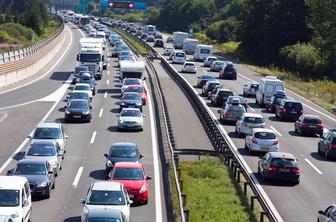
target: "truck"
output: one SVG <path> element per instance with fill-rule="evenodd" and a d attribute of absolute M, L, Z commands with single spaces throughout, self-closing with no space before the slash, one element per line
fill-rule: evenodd
<path fill-rule="evenodd" d="M 77 61 L 79 61 L 81 65 L 85 65 L 88 66 L 90 71 L 92 71 L 96 79 L 101 79 L 103 74 L 103 70 L 105 70 L 107 66 L 103 53 L 103 47 L 101 42 L 95 42 L 91 39 L 96 39 L 94 38 L 82 38 L 80 41 L 80 46 L 81 48 L 79 53 L 77 56 Z"/>
<path fill-rule="evenodd" d="M 276 78 L 278 77 L 275 76 L 267 76 L 264 78 L 262 78 L 258 88 L 256 92 L 256 104 L 260 104 L 263 108 L 268 100 L 278 91 L 284 91 L 285 89 L 285 85 L 283 81 Z"/>
<path fill-rule="evenodd" d="M 142 61 L 130 61 L 124 60 L 126 61 L 120 61 L 120 79 L 122 80 L 125 78 L 135 78 L 142 79 L 145 73 L 145 63 Z"/>
<path fill-rule="evenodd" d="M 197 39 L 186 38 L 184 41 L 183 46 L 183 51 L 187 54 L 194 54 L 196 50 L 196 48 L 199 42 Z"/>
<path fill-rule="evenodd" d="M 212 56 L 213 54 L 213 46 L 211 45 L 204 45 L 198 44 L 200 45 L 197 45 L 194 55 L 194 60 L 197 61 L 205 61 L 208 56 Z"/>
<path fill-rule="evenodd" d="M 145 30 L 145 32 L 149 35 L 154 35 L 154 34 L 156 31 L 156 27 L 153 25 L 146 25 Z"/>
<path fill-rule="evenodd" d="M 79 26 L 82 30 L 83 29 L 85 25 L 90 24 L 90 17 L 88 16 L 81 16 L 79 20 Z"/>
<path fill-rule="evenodd" d="M 174 32 L 173 35 L 173 47 L 176 49 L 182 49 L 183 47 L 184 41 L 187 37 L 188 39 L 188 33 L 184 32 L 177 31 L 179 32 Z"/>

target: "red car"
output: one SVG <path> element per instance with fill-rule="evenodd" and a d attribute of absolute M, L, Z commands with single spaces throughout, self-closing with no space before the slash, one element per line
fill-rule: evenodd
<path fill-rule="evenodd" d="M 147 92 L 144 86 L 142 85 L 130 85 L 126 88 L 125 92 L 135 92 L 139 93 L 140 97 L 141 96 L 143 103 L 143 105 L 146 105 L 147 96 Z"/>
<path fill-rule="evenodd" d="M 117 162 L 114 166 L 113 170 L 110 172 L 109 179 L 110 181 L 122 183 L 125 187 L 130 197 L 133 201 L 133 203 L 143 203 L 148 204 L 148 181 L 152 177 L 147 176 L 143 166 L 141 163 L 131 162 Z"/>
<path fill-rule="evenodd" d="M 294 130 L 302 136 L 307 134 L 314 135 L 318 134 L 316 135 L 322 136 L 323 134 L 324 127 L 320 117 L 313 115 L 304 114 L 299 117 L 299 118 L 294 124 Z"/>

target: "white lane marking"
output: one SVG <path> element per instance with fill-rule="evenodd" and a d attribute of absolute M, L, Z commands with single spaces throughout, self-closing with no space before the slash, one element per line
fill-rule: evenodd
<path fill-rule="evenodd" d="M 83 171 L 83 167 L 82 166 L 80 167 L 79 168 L 76 175 L 72 185 L 74 187 L 72 188 L 77 188 L 77 186 L 78 184 Z"/>
<path fill-rule="evenodd" d="M 110 71 L 107 71 L 107 74 L 110 75 Z"/>
<path fill-rule="evenodd" d="M 104 93 L 104 98 L 107 98 L 107 92 Z"/>
<path fill-rule="evenodd" d="M 311 161 L 305 158 L 305 160 L 318 174 L 322 175 L 323 173 L 312 163 L 311 162 Z"/>
<path fill-rule="evenodd" d="M 91 138 L 90 143 L 91 144 L 93 144 L 95 140 L 97 132 L 95 131 L 94 131 Z"/>
<path fill-rule="evenodd" d="M 45 72 L 46 73 L 33 80 L 24 84 L 11 89 L 10 89 L 0 92 L 0 95 L 5 93 L 13 91 L 26 86 L 31 84 L 41 79 L 50 73 L 61 61 L 65 55 L 68 51 L 70 47 L 72 44 L 73 39 L 73 35 L 69 28 L 66 25 L 66 28 L 70 34 L 70 41 L 67 47 L 64 51 L 62 55 L 59 58 L 49 70 Z"/>
<path fill-rule="evenodd" d="M 110 64 L 107 64 L 108 67 L 110 67 Z"/>
<path fill-rule="evenodd" d="M 99 113 L 99 117 L 102 117 L 103 112 L 103 108 L 101 108 Z"/>
<path fill-rule="evenodd" d="M 254 113 L 255 111 L 252 107 L 248 105 L 248 108 L 252 110 Z"/>
<path fill-rule="evenodd" d="M 283 136 L 278 132 L 280 131 L 276 130 L 276 128 L 272 126 L 269 127 L 274 131 L 274 132 L 280 136 Z"/>
<path fill-rule="evenodd" d="M 150 122 L 151 134 L 152 144 L 153 158 L 154 174 L 155 194 L 155 202 L 156 222 L 162 222 L 162 212 L 161 193 L 160 178 L 161 178 L 160 174 L 158 150 L 156 136 L 156 129 L 154 123 L 154 118 L 152 102 L 150 94 L 147 95 L 148 101 L 149 112 L 150 118 Z M 148 92 L 148 88 L 145 82 L 146 91 L 147 90 Z"/>
<path fill-rule="evenodd" d="M 106 80 L 106 84 L 109 85 L 109 80 Z"/>
<path fill-rule="evenodd" d="M 1 112 L 0 115 L 0 122 L 2 122 L 8 117 L 8 113 L 6 112 Z"/>
<path fill-rule="evenodd" d="M 107 60 L 110 61 L 110 60 L 109 56 Z"/>

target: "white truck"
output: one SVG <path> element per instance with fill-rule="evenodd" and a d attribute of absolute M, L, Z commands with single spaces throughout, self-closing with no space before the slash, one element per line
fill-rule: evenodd
<path fill-rule="evenodd" d="M 145 30 L 145 32 L 149 35 L 154 35 L 154 34 L 156 31 L 156 27 L 153 25 L 146 25 Z"/>
<path fill-rule="evenodd" d="M 120 62 L 120 78 L 121 80 L 125 78 L 135 78 L 142 79 L 145 73 L 145 63 L 142 61 L 129 61 L 125 60 Z"/>
<path fill-rule="evenodd" d="M 90 17 L 88 16 L 84 16 L 82 15 L 79 20 L 79 26 L 82 30 L 83 29 L 85 25 L 90 24 Z"/>
<path fill-rule="evenodd" d="M 256 104 L 259 104 L 263 107 L 266 103 L 266 101 L 272 97 L 276 92 L 280 90 L 284 91 L 285 87 L 285 85 L 283 81 L 278 79 L 274 76 L 267 76 L 264 78 L 262 78 L 258 88 L 256 92 Z"/>
<path fill-rule="evenodd" d="M 199 43 L 200 42 L 196 39 L 187 38 L 184 40 L 183 47 L 183 51 L 187 54 L 194 54 L 196 50 L 196 48 Z"/>
<path fill-rule="evenodd" d="M 181 49 L 183 48 L 184 40 L 188 38 L 188 34 L 189 33 L 183 32 L 177 31 L 179 32 L 174 32 L 173 35 L 173 47 L 176 49 Z"/>
<path fill-rule="evenodd" d="M 194 60 L 197 61 L 204 61 L 208 56 L 212 56 L 213 54 L 213 46 L 211 45 L 203 45 L 199 44 L 201 45 L 197 45 L 194 55 Z"/>

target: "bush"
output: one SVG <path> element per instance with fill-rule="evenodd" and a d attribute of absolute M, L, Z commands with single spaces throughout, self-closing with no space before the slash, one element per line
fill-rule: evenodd
<path fill-rule="evenodd" d="M 13 43 L 13 38 L 11 38 L 11 37 L 7 32 L 0 30 L 0 43 L 5 43 L 3 42 L 8 43 Z"/>
<path fill-rule="evenodd" d="M 198 33 L 193 34 L 193 38 L 198 39 L 201 43 L 206 44 L 212 44 L 214 43 L 208 36 L 203 33 L 198 32 Z"/>
<path fill-rule="evenodd" d="M 240 43 L 241 42 L 237 42 L 229 41 L 231 42 L 224 43 L 223 46 L 226 53 L 232 53 L 232 54 L 236 53 L 239 47 Z"/>
<path fill-rule="evenodd" d="M 5 32 L 14 39 L 16 39 L 21 42 L 33 41 L 35 37 L 36 38 L 37 38 L 36 34 L 34 32 L 31 28 L 28 28 L 20 24 L 14 23 L 5 23 L 0 25 L 0 30 L 4 31 Z"/>

